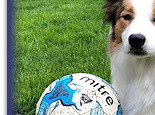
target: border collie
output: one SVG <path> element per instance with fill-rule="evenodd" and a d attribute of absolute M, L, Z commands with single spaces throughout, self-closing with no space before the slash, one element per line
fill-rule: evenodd
<path fill-rule="evenodd" d="M 123 115 L 155 115 L 155 0 L 107 0 L 104 7 L 105 9 L 105 21 L 111 24 L 109 35 L 108 50 L 110 56 L 111 68 L 111 72 L 113 85 L 119 95 L 122 108 Z"/>

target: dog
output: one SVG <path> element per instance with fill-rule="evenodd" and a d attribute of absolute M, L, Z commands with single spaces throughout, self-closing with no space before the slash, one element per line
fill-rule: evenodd
<path fill-rule="evenodd" d="M 155 115 L 155 0 L 107 0 L 104 5 L 105 13 L 105 22 L 111 23 L 108 41 L 108 51 L 110 58 L 111 70 L 112 82 L 113 86 L 116 90 L 120 99 L 121 104 L 122 108 L 122 115 Z"/>

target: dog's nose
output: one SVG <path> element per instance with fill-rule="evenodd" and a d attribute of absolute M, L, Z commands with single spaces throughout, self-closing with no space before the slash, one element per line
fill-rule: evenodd
<path fill-rule="evenodd" d="M 136 48 L 141 48 L 144 44 L 146 39 L 144 35 L 140 34 L 131 34 L 129 37 L 129 45 L 130 43 L 131 47 Z"/>

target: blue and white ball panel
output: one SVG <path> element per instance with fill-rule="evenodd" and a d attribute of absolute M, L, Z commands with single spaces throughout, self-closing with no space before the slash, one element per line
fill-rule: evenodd
<path fill-rule="evenodd" d="M 60 78 L 62 79 L 57 80 L 47 87 L 43 94 L 42 95 L 37 105 L 36 114 L 37 115 L 73 115 L 71 114 L 78 115 L 121 115 L 121 109 L 120 104 L 118 100 L 117 95 L 111 86 L 111 85 L 106 82 L 100 78 L 90 74 L 80 73 L 76 74 L 68 75 L 67 76 Z"/>

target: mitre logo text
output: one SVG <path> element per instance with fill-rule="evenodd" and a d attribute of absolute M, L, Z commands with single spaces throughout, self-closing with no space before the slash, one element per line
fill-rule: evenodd
<path fill-rule="evenodd" d="M 101 95 L 106 96 L 106 100 L 107 104 L 111 106 L 113 104 L 113 100 L 111 96 L 110 96 L 108 91 L 105 90 L 105 87 L 107 87 L 103 84 L 99 83 L 92 79 L 88 77 L 83 77 L 79 79 L 87 83 L 91 86 L 95 88 L 99 91 Z"/>

